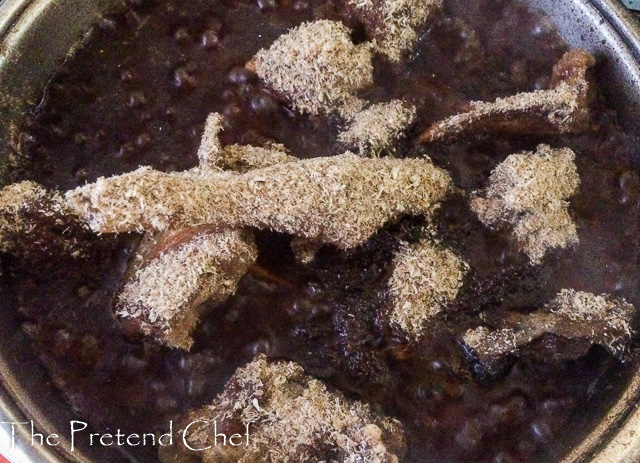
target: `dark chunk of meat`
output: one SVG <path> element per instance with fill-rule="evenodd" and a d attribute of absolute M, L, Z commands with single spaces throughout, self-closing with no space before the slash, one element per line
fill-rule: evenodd
<path fill-rule="evenodd" d="M 554 67 L 549 89 L 535 91 L 498 99 L 494 102 L 471 102 L 467 111 L 447 118 L 435 124 L 421 134 L 420 141 L 424 143 L 447 141 L 468 133 L 489 132 L 520 134 L 575 133 L 586 131 L 591 117 L 588 106 L 592 89 L 587 77 L 587 70 L 595 65 L 595 59 L 587 52 L 579 49 L 568 51 Z"/>

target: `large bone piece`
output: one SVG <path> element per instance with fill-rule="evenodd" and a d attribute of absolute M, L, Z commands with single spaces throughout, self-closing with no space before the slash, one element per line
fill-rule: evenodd
<path fill-rule="evenodd" d="M 134 231 L 156 231 L 209 224 L 218 226 L 237 227 L 249 226 L 288 233 L 316 242 L 331 243 L 342 249 L 352 248 L 362 243 L 386 223 L 407 215 L 431 215 L 453 183 L 447 173 L 433 165 L 429 159 L 365 159 L 352 154 L 290 162 L 254 170 L 240 175 L 224 173 L 201 176 L 184 173 L 162 173 L 147 167 L 120 176 L 105 178 L 67 193 L 68 204 L 97 232 L 114 233 Z"/>
<path fill-rule="evenodd" d="M 341 392 L 328 389 L 322 382 L 307 375 L 299 365 L 291 362 L 268 362 L 265 356 L 259 356 L 246 366 L 237 370 L 228 382 L 224 391 L 208 406 L 192 411 L 180 420 L 176 437 L 184 436 L 186 444 L 193 449 L 207 449 L 199 452 L 190 451 L 186 446 L 178 445 L 161 448 L 160 459 L 165 463 L 198 463 L 319 462 L 359 462 L 398 463 L 404 456 L 406 448 L 402 426 L 398 421 L 375 412 L 365 403 L 346 398 Z M 225 432 L 230 436 L 236 433 L 231 445 L 212 445 L 215 434 Z"/>
<path fill-rule="evenodd" d="M 290 155 L 283 145 L 273 143 L 263 147 L 257 147 L 249 145 L 241 145 L 235 144 L 222 147 L 219 138 L 219 134 L 223 129 L 223 117 L 217 113 L 211 113 L 206 120 L 201 143 L 198 151 L 199 165 L 193 172 L 206 176 L 207 174 L 224 171 L 229 171 L 237 173 L 244 173 L 251 170 L 298 160 L 294 156 Z"/>
<path fill-rule="evenodd" d="M 434 14 L 440 10 L 443 4 L 443 0 L 344 0 L 354 16 L 363 23 L 368 37 L 374 41 L 376 51 L 385 55 L 391 60 L 396 62 L 414 48 L 418 38 L 418 34 L 427 24 Z"/>
<path fill-rule="evenodd" d="M 529 314 L 512 313 L 502 319 L 499 326 L 493 329 L 482 326 L 464 333 L 463 342 L 470 351 L 490 373 L 494 374 L 500 371 L 506 364 L 507 357 L 522 355 L 525 349 L 532 349 L 539 358 L 565 360 L 578 358 L 586 353 L 592 345 L 601 345 L 616 357 L 621 358 L 633 335 L 632 323 L 636 315 L 636 309 L 623 299 L 616 299 L 608 295 L 595 295 L 590 293 L 565 289 L 560 292 L 555 299 L 540 310 Z"/>
<path fill-rule="evenodd" d="M 498 99 L 494 102 L 472 102 L 468 111 L 448 118 L 434 125 L 421 134 L 420 141 L 426 143 L 450 140 L 466 133 L 483 131 L 521 134 L 554 133 L 580 133 L 588 128 L 590 117 L 588 108 L 589 98 L 589 83 L 586 76 L 587 70 L 595 65 L 595 59 L 586 51 L 578 49 L 567 52 L 555 66 L 553 72 L 548 90 L 539 90 Z"/>
<path fill-rule="evenodd" d="M 533 263 L 539 263 L 550 248 L 563 248 L 578 242 L 577 230 L 569 214 L 567 200 L 577 191 L 580 181 L 574 161 L 576 155 L 568 148 L 554 149 L 546 145 L 539 145 L 535 153 L 527 152 L 511 155 L 491 173 L 489 187 L 474 198 L 470 206 L 484 224 L 500 227 L 505 224 L 513 225 L 515 236 Z"/>
<path fill-rule="evenodd" d="M 402 329 L 411 340 L 418 340 L 423 337 L 427 323 L 446 308 L 447 304 L 455 299 L 463 283 L 467 265 L 452 252 L 430 239 L 426 238 L 412 245 L 405 244 L 394 258 L 392 274 L 389 281 L 390 292 L 393 306 L 390 318 L 391 324 Z"/>

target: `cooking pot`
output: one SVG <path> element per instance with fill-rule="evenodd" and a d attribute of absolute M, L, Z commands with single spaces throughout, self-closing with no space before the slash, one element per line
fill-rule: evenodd
<path fill-rule="evenodd" d="M 38 103 L 45 85 L 56 68 L 82 39 L 83 34 L 113 2 L 113 0 L 0 0 L 0 184 L 6 182 L 7 174 L 19 159 L 22 140 L 14 122 L 20 120 L 27 107 Z M 47 435 L 56 431 L 62 437 L 59 447 L 24 445 L 31 442 L 30 427 L 22 426 L 16 428 L 16 442 L 22 442 L 21 450 L 32 462 L 133 462 L 138 460 L 121 449 L 81 446 L 70 452 L 70 443 L 64 440 L 71 420 L 78 419 L 50 380 L 20 328 L 14 304 L 5 288 L 0 285 L 0 422 L 26 422 L 34 420 L 40 433 Z M 640 132 L 640 26 L 617 0 L 523 0 L 530 6 L 545 13 L 556 25 L 560 33 L 571 46 L 587 49 L 598 57 L 601 87 L 617 110 L 628 130 Z M 562 463 L 639 463 L 640 456 L 640 370 L 629 378 L 622 394 L 591 430 L 587 430 L 570 452 L 562 458 Z"/>

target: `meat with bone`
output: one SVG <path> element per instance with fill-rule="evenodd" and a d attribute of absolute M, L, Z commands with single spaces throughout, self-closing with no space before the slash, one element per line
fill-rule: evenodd
<path fill-rule="evenodd" d="M 578 49 L 566 53 L 554 68 L 549 89 L 517 94 L 513 96 L 498 99 L 494 102 L 470 102 L 468 111 L 452 116 L 435 124 L 421 134 L 420 141 L 426 143 L 450 140 L 468 133 L 490 132 L 519 134 L 580 133 L 588 128 L 590 117 L 588 105 L 591 93 L 591 87 L 587 78 L 587 70 L 595 65 L 595 59 L 586 51 Z"/>
<path fill-rule="evenodd" d="M 432 18 L 442 7 L 443 0 L 345 0 L 346 5 L 352 16 L 356 18 L 363 23 L 368 36 L 375 44 L 375 50 L 385 55 L 391 60 L 396 62 L 413 49 L 418 39 L 418 35 L 427 25 Z"/>
<path fill-rule="evenodd" d="M 366 404 L 347 398 L 340 392 L 330 389 L 320 381 L 307 375 L 299 365 L 286 361 L 268 362 L 265 356 L 259 356 L 246 366 L 237 370 L 228 383 L 223 393 L 218 396 L 211 405 L 188 413 L 181 421 L 179 434 L 192 449 L 207 449 L 196 453 L 181 445 L 161 447 L 160 459 L 166 463 L 203 462 L 234 463 L 326 461 L 345 463 L 371 462 L 396 463 L 402 460 L 405 452 L 404 432 L 399 422 L 374 411 Z M 215 434 L 226 431 L 231 435 L 236 434 L 235 445 L 212 445 Z"/>
<path fill-rule="evenodd" d="M 451 187 L 451 180 L 447 173 L 433 165 L 429 159 L 365 159 L 349 153 L 338 156 L 303 160 L 254 170 L 241 175 L 224 173 L 199 177 L 184 173 L 162 173 L 147 167 L 119 176 L 100 180 L 67 193 L 68 204 L 97 232 L 114 233 L 133 231 L 164 231 L 168 229 L 213 224 L 220 226 L 239 227 L 248 226 L 268 229 L 300 236 L 315 242 L 331 243 L 344 250 L 361 244 L 385 224 L 406 215 L 431 215 Z"/>
<path fill-rule="evenodd" d="M 490 374 L 499 373 L 508 363 L 510 357 L 535 354 L 537 358 L 563 361 L 577 358 L 585 354 L 594 345 L 601 345 L 616 357 L 621 359 L 634 333 L 633 325 L 637 310 L 623 299 L 616 299 L 606 294 L 600 295 L 567 289 L 560 292 L 557 297 L 540 310 L 528 314 L 512 313 L 498 321 L 496 327 L 490 328 L 483 326 L 467 331 L 463 337 L 463 343 L 470 352 Z"/>
<path fill-rule="evenodd" d="M 270 48 L 259 51 L 247 65 L 248 69 L 255 71 L 264 82 L 301 112 L 317 115 L 337 112 L 344 117 L 349 118 L 362 109 L 365 103 L 355 95 L 358 91 L 373 83 L 372 47 L 370 43 L 356 45 L 352 42 L 349 29 L 340 22 L 325 20 L 303 23 L 276 40 Z"/>
<path fill-rule="evenodd" d="M 547 145 L 539 145 L 536 153 L 528 152 L 511 155 L 491 172 L 489 187 L 472 200 L 471 207 L 485 225 L 501 227 L 506 224 L 511 225 L 518 241 L 533 263 L 538 264 L 551 248 L 564 248 L 579 241 L 576 227 L 568 211 L 568 199 L 576 193 L 580 181 L 575 163 L 575 153 L 568 148 L 554 149 Z"/>
<path fill-rule="evenodd" d="M 252 232 L 248 230 L 220 230 L 208 226 L 183 229 L 154 236 L 148 234 L 134 257 L 117 301 L 116 314 L 127 331 L 145 334 L 161 344 L 188 350 L 194 342 L 190 336 L 202 314 L 203 303 L 209 299 L 214 306 L 221 303 L 236 292 L 238 282 L 255 262 L 257 254 Z"/>

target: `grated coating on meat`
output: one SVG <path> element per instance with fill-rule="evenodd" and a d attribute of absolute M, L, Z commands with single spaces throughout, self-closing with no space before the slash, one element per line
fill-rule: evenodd
<path fill-rule="evenodd" d="M 433 165 L 429 159 L 367 159 L 349 153 L 338 156 L 303 160 L 254 170 L 241 175 L 222 173 L 201 178 L 182 174 L 157 172 L 148 167 L 83 186 L 67 193 L 67 200 L 73 210 L 86 220 L 95 232 L 116 233 L 132 231 L 163 231 L 168 229 L 208 224 L 233 227 L 249 226 L 293 234 L 315 242 L 330 243 L 342 249 L 352 248 L 364 242 L 382 226 L 405 215 L 431 215 L 453 184 L 447 173 Z"/>
<path fill-rule="evenodd" d="M 568 199 L 577 191 L 580 181 L 575 163 L 575 153 L 568 148 L 554 149 L 546 145 L 539 145 L 536 152 L 527 152 L 511 155 L 491 173 L 489 187 L 471 201 L 471 207 L 485 225 L 499 226 L 505 223 L 513 225 L 515 235 L 532 262 L 538 264 L 550 248 L 564 248 L 578 242 L 576 227 L 568 212 Z"/>
<path fill-rule="evenodd" d="M 278 38 L 270 48 L 259 51 L 247 66 L 250 70 L 255 71 L 264 82 L 289 101 L 301 112 L 317 115 L 337 112 L 348 120 L 364 106 L 364 102 L 356 96 L 357 92 L 373 83 L 372 45 L 368 43 L 355 46 L 350 37 L 350 30 L 340 22 L 325 20 L 304 23 Z"/>
<path fill-rule="evenodd" d="M 190 335 L 197 323 L 203 309 L 201 305 L 207 300 L 213 305 L 219 304 L 235 293 L 239 281 L 257 259 L 257 250 L 251 230 L 221 229 L 210 224 L 197 227 L 185 227 L 162 232 L 149 232 L 145 234 L 136 254 L 129 264 L 125 281 L 119 295 L 116 311 L 124 328 L 133 334 L 143 334 L 164 345 L 189 350 L 193 341 Z M 215 177 L 223 171 L 245 172 L 258 168 L 297 160 L 288 154 L 282 145 L 270 145 L 264 148 L 240 145 L 232 145 L 222 148 L 219 138 L 224 118 L 216 113 L 208 115 L 198 155 L 201 162 L 198 167 L 189 171 L 189 175 L 202 178 Z"/>
<path fill-rule="evenodd" d="M 50 192 L 30 180 L 10 185 L 0 190 L 0 252 L 10 253 L 30 264 L 49 261 L 53 257 L 68 256 L 79 259 L 91 256 L 91 232 L 72 211 L 66 203 L 63 196 L 56 192 Z"/>
<path fill-rule="evenodd" d="M 224 120 L 223 116 L 218 113 L 210 113 L 206 119 L 203 133 L 198 151 L 199 167 L 204 170 L 215 170 L 219 167 L 218 162 L 221 157 L 222 148 L 219 136 L 220 132 L 223 131 L 223 124 Z"/>
<path fill-rule="evenodd" d="M 385 55 L 392 61 L 396 62 L 413 49 L 418 40 L 418 34 L 427 24 L 434 14 L 442 8 L 443 0 L 347 0 L 347 4 L 354 16 L 364 24 L 369 37 L 373 40 L 377 52 Z"/>
<path fill-rule="evenodd" d="M 263 147 L 257 147 L 249 145 L 241 145 L 237 144 L 229 145 L 223 148 L 219 139 L 219 135 L 223 128 L 224 117 L 217 113 L 211 113 L 206 120 L 200 146 L 198 151 L 199 167 L 193 170 L 204 175 L 209 172 L 230 171 L 240 173 L 281 163 L 297 161 L 295 157 L 289 154 L 283 144 L 271 143 Z"/>
<path fill-rule="evenodd" d="M 528 314 L 514 313 L 502 318 L 498 329 L 490 329 L 483 326 L 467 331 L 463 337 L 463 342 L 470 351 L 490 372 L 495 373 L 503 369 L 505 357 L 522 355 L 524 350 L 536 342 L 532 349 L 541 351 L 540 358 L 565 360 L 573 359 L 585 354 L 591 346 L 597 344 L 603 346 L 614 356 L 622 358 L 634 334 L 632 323 L 636 315 L 636 309 L 623 299 L 616 299 L 607 294 L 599 295 L 564 288 L 556 297 L 541 310 Z M 559 348 L 558 341 L 550 343 L 548 347 L 541 339 L 549 334 L 561 339 Z"/>
<path fill-rule="evenodd" d="M 416 121 L 416 108 L 408 105 L 399 99 L 391 102 L 376 104 L 356 114 L 347 129 L 339 135 L 338 139 L 346 148 L 357 150 L 360 154 L 377 157 L 383 151 L 393 151 L 393 145 L 402 135 L 405 130 Z"/>
<path fill-rule="evenodd" d="M 192 448 L 212 447 L 201 452 L 194 452 L 181 445 L 161 448 L 160 459 L 166 463 L 200 462 L 205 463 L 293 463 L 309 461 L 345 463 L 397 463 L 403 458 L 405 450 L 404 432 L 399 421 L 374 412 L 367 404 L 346 398 L 341 392 L 328 389 L 322 382 L 307 375 L 298 364 L 283 361 L 269 362 L 262 354 L 244 367 L 237 370 L 228 383 L 223 393 L 218 396 L 211 405 L 191 412 L 181 420 L 184 426 L 197 422 L 186 431 L 186 443 Z M 212 445 L 214 434 L 222 428 L 237 429 L 239 433 L 236 442 L 242 445 Z M 183 436 L 184 427 L 176 435 Z M 249 431 L 248 445 L 246 435 L 247 427 Z"/>
<path fill-rule="evenodd" d="M 193 342 L 190 336 L 201 314 L 201 304 L 210 299 L 214 306 L 221 303 L 236 292 L 237 284 L 257 259 L 257 251 L 252 232 L 248 230 L 196 229 L 171 232 L 160 238 L 156 237 L 147 254 L 143 246 L 134 258 L 136 268 L 131 270 L 132 275 L 124 284 L 117 301 L 116 313 L 126 327 L 142 333 L 167 346 L 189 350 Z"/>
<path fill-rule="evenodd" d="M 420 339 L 424 334 L 426 324 L 437 314 L 444 310 L 447 304 L 455 299 L 462 284 L 468 266 L 452 252 L 430 239 L 424 239 L 417 243 L 409 245 L 405 243 L 395 257 L 393 272 L 389 281 L 389 285 L 393 306 L 390 318 L 391 323 L 402 329 L 408 337 L 414 340 Z"/>
<path fill-rule="evenodd" d="M 551 88 L 547 90 L 539 90 L 498 99 L 494 102 L 471 102 L 469 111 L 452 116 L 437 123 L 421 134 L 420 141 L 426 143 L 449 140 L 466 133 L 482 131 L 505 132 L 518 134 L 533 133 L 579 133 L 588 129 L 590 118 L 589 108 L 590 86 L 586 76 L 587 70 L 595 65 L 595 58 L 584 50 L 577 49 L 567 52 L 555 66 L 551 80 Z"/>
<path fill-rule="evenodd" d="M 284 163 L 297 161 L 299 159 L 288 153 L 284 145 L 275 143 L 270 143 L 263 147 L 257 147 L 249 145 L 243 145 L 235 144 L 226 146 L 223 150 L 215 165 L 220 169 L 240 173 L 244 173 L 254 169 L 258 169 Z"/>

